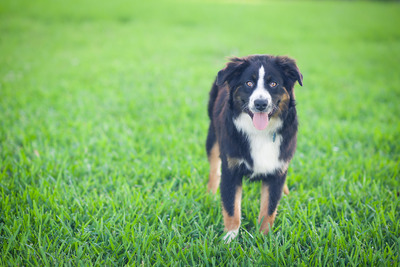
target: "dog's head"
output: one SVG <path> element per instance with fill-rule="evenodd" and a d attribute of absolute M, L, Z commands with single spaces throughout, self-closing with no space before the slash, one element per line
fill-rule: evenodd
<path fill-rule="evenodd" d="M 226 67 L 219 72 L 217 78 L 217 86 L 223 86 L 226 82 L 230 94 L 229 103 L 234 112 L 237 116 L 244 112 L 248 114 L 251 118 L 255 127 L 260 130 L 266 128 L 270 119 L 279 116 L 283 116 L 290 106 L 294 105 L 294 85 L 297 80 L 301 86 L 303 77 L 298 68 L 294 60 L 284 56 L 255 55 L 242 58 L 233 58 L 227 63 Z"/>

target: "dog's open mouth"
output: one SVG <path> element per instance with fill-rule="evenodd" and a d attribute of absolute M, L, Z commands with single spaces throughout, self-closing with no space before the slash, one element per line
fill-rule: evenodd
<path fill-rule="evenodd" d="M 252 111 L 248 110 L 246 110 L 246 112 L 252 119 L 254 127 L 259 130 L 264 130 L 267 126 L 269 122 L 269 120 L 273 114 L 274 112 L 274 110 L 273 109 L 270 113 L 262 112 L 257 112 L 253 113 Z"/>

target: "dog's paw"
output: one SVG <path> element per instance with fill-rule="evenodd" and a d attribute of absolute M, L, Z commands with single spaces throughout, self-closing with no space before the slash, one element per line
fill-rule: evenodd
<path fill-rule="evenodd" d="M 227 244 L 231 242 L 238 234 L 239 229 L 235 230 L 232 230 L 227 232 L 227 233 L 223 239 L 225 242 L 223 243 Z"/>

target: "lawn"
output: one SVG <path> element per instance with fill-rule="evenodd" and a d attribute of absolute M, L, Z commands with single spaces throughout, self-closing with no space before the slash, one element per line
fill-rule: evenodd
<path fill-rule="evenodd" d="M 399 2 L 217 1 L 97 1 L 5 0 L 0 3 L 0 264 L 4 266 L 83 265 L 174 265 L 280 265 L 400 266 L 400 26 L 400 6 Z M 250 54 L 288 55 L 296 59 L 304 76 L 303 87 L 295 86 L 300 124 L 297 151 L 288 172 L 290 195 L 282 198 L 274 228 L 266 237 L 258 232 L 257 218 L 259 209 L 260 184 L 244 182 L 241 225 L 238 239 L 224 245 L 220 197 L 207 194 L 208 164 L 205 151 L 205 140 L 209 121 L 206 108 L 211 82 L 230 56 L 244 56 Z"/>

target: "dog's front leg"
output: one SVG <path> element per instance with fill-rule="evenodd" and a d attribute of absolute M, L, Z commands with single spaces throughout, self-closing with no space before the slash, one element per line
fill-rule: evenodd
<path fill-rule="evenodd" d="M 273 223 L 274 223 L 277 212 L 277 207 L 280 199 L 282 195 L 282 192 L 286 176 L 286 172 L 283 176 L 278 176 L 271 178 L 273 179 L 268 179 L 268 182 L 262 181 L 261 197 L 260 206 L 259 223 L 261 223 L 260 230 L 262 233 L 267 234 L 272 227 Z"/>
<path fill-rule="evenodd" d="M 225 230 L 227 233 L 224 238 L 225 242 L 228 243 L 235 238 L 238 234 L 239 229 L 241 221 L 241 209 L 242 187 L 242 177 L 237 170 L 231 170 L 222 168 L 222 173 L 220 189 L 222 202 L 223 206 L 223 215 Z"/>

